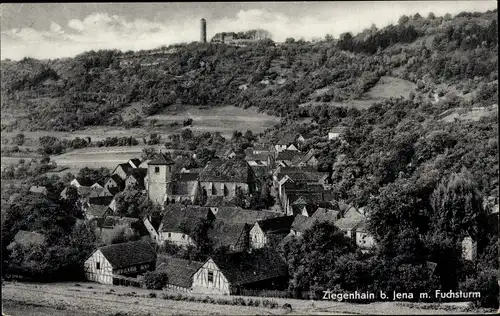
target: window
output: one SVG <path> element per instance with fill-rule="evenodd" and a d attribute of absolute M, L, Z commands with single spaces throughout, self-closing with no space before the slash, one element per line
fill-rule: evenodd
<path fill-rule="evenodd" d="M 159 173 L 160 172 L 160 168 L 159 167 L 155 167 L 155 173 Z"/>
<path fill-rule="evenodd" d="M 169 172 L 171 172 L 171 166 L 168 167 Z"/>
<path fill-rule="evenodd" d="M 96 269 L 99 270 L 100 270 L 100 262 L 96 262 Z"/>
<path fill-rule="evenodd" d="M 168 233 L 168 237 L 170 238 L 171 237 L 171 233 Z"/>
<path fill-rule="evenodd" d="M 182 239 L 185 239 L 185 234 L 183 234 L 182 237 Z"/>
<path fill-rule="evenodd" d="M 214 272 L 210 270 L 208 272 L 208 281 L 209 283 L 213 283 L 214 277 Z"/>

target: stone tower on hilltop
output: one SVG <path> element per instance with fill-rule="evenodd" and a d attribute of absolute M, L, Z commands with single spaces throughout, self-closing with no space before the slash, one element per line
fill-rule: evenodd
<path fill-rule="evenodd" d="M 206 21 L 203 17 L 200 22 L 200 33 L 201 31 L 200 37 L 200 41 L 201 43 L 205 43 L 207 42 L 206 31 Z"/>
<path fill-rule="evenodd" d="M 149 162 L 148 165 L 148 173 L 147 171 L 148 183 L 147 190 L 149 199 L 153 202 L 163 205 L 164 201 L 167 191 L 167 186 L 172 180 L 172 175 L 173 171 L 174 163 L 171 159 L 164 154 L 160 153 L 160 157 Z"/>

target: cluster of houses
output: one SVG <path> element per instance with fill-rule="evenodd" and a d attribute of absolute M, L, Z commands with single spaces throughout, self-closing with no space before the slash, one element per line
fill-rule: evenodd
<path fill-rule="evenodd" d="M 305 141 L 309 135 L 301 135 L 297 138 L 284 138 L 271 146 L 254 146 L 242 152 L 228 150 L 218 153 L 219 158 L 211 160 L 204 168 L 187 170 L 176 168 L 176 163 L 167 155 L 160 153 L 155 159 L 144 161 L 133 159 L 116 167 L 109 178 L 97 183 L 88 183 L 81 179 L 75 179 L 70 183 L 78 190 L 87 220 L 96 222 L 102 236 L 108 236 L 118 225 L 142 236 L 141 240 L 104 246 L 95 250 L 84 263 L 86 276 L 90 280 L 106 284 L 138 284 L 141 273 L 154 270 L 164 272 L 169 276 L 167 288 L 177 291 L 199 293 L 236 294 L 241 289 L 282 289 L 286 287 L 287 267 L 277 253 L 271 249 L 290 238 L 302 238 L 303 234 L 317 222 L 328 222 L 333 224 L 365 253 L 377 245 L 367 229 L 367 217 L 364 208 L 333 200 L 331 192 L 331 180 L 328 173 L 318 171 L 318 161 L 313 150 L 301 152 L 298 144 Z M 209 258 L 204 262 L 189 261 L 171 257 L 157 266 L 156 249 L 168 244 L 184 247 L 196 244 L 196 237 L 190 232 L 195 232 L 198 225 L 205 221 L 212 223 L 207 235 L 216 247 L 223 247 L 227 250 L 224 255 Z M 146 193 L 151 201 L 163 205 L 162 219 L 117 217 L 115 195 L 129 186 L 139 188 Z M 271 210 L 251 210 L 238 207 L 231 202 L 239 189 L 246 194 L 252 194 L 269 185 L 277 203 Z M 464 253 L 473 260 L 475 245 L 473 240 L 464 241 Z M 267 174 L 272 179 L 269 183 L 263 180 L 260 174 Z M 344 132 L 339 128 L 332 137 L 336 138 Z M 33 187 L 34 192 L 42 193 L 43 188 Z"/>

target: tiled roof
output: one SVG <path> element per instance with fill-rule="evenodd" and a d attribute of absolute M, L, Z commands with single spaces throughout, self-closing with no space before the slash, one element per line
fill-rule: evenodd
<path fill-rule="evenodd" d="M 130 171 L 131 170 L 133 169 L 131 165 L 128 163 L 122 163 L 118 165 L 115 169 L 118 169 L 116 168 L 121 167 L 123 171 L 124 171 L 126 175 L 129 175 Z"/>
<path fill-rule="evenodd" d="M 125 185 L 125 183 L 123 179 L 117 174 L 112 174 L 110 178 L 115 182 L 120 189 L 123 189 Z"/>
<path fill-rule="evenodd" d="M 288 233 L 292 224 L 294 220 L 294 216 L 283 216 L 279 217 L 262 220 L 257 222 L 262 231 L 267 234 Z"/>
<path fill-rule="evenodd" d="M 216 219 L 221 220 L 227 223 L 245 223 L 251 225 L 260 220 L 281 216 L 276 212 L 256 210 L 247 210 L 237 207 L 220 207 L 216 215 L 215 214 Z"/>
<path fill-rule="evenodd" d="M 229 254 L 213 259 L 215 263 L 219 268 L 227 279 L 232 285 L 243 285 L 279 277 L 283 277 L 287 275 L 287 266 L 281 257 L 275 252 L 261 250 L 257 250 L 249 254 L 245 252 L 240 252 Z"/>
<path fill-rule="evenodd" d="M 287 145 L 291 144 L 295 142 L 295 135 L 291 134 L 289 134 L 287 135 L 282 137 L 278 140 L 277 144 L 280 145 Z"/>
<path fill-rule="evenodd" d="M 235 205 L 230 201 L 226 200 L 224 196 L 208 196 L 205 205 L 207 207 L 227 207 Z"/>
<path fill-rule="evenodd" d="M 203 264 L 203 262 L 192 261 L 188 260 L 178 259 L 180 258 L 167 257 L 166 262 L 161 263 L 156 269 L 157 272 L 163 272 L 167 274 L 168 278 L 168 284 L 170 284 L 186 288 L 191 288 L 193 279 L 191 278 L 194 274 Z"/>
<path fill-rule="evenodd" d="M 137 182 L 139 187 L 142 188 L 144 188 L 144 178 L 146 177 L 147 173 L 147 169 L 145 168 L 135 168 L 130 170 L 128 175 L 129 177 L 133 177 Z"/>
<path fill-rule="evenodd" d="M 245 158 L 246 161 L 257 161 L 255 160 L 265 161 L 267 162 L 269 155 L 270 154 L 252 154 L 254 153 L 247 155 Z"/>
<path fill-rule="evenodd" d="M 87 215 L 92 215 L 93 217 L 97 217 L 101 218 L 104 217 L 109 210 L 109 209 L 108 205 L 101 205 L 91 204 L 87 209 L 85 212 Z"/>
<path fill-rule="evenodd" d="M 160 153 L 156 158 L 150 161 L 149 161 L 148 165 L 171 165 L 175 163 L 167 156 L 163 153 Z"/>
<path fill-rule="evenodd" d="M 140 222 L 140 219 L 136 218 L 127 217 L 111 216 L 106 216 L 103 222 L 102 227 L 105 228 L 112 228 L 118 226 L 126 226 L 130 227 L 134 223 Z"/>
<path fill-rule="evenodd" d="M 214 246 L 218 247 L 225 246 L 234 246 L 238 242 L 240 238 L 244 238 L 244 234 L 249 230 L 249 225 L 245 223 L 241 223 L 225 222 L 221 220 L 216 219 L 213 223 L 213 227 L 208 234 L 210 239 L 214 240 Z"/>
<path fill-rule="evenodd" d="M 113 200 L 113 196 L 100 196 L 98 197 L 93 197 L 89 198 L 89 201 L 88 201 L 90 205 L 99 205 L 108 206 L 111 202 Z"/>
<path fill-rule="evenodd" d="M 365 217 L 360 213 L 359 213 L 357 209 L 353 207 L 351 207 L 344 215 L 341 219 L 338 220 L 335 224 L 338 228 L 344 231 L 350 230 L 354 229 L 359 225 L 365 220 Z"/>
<path fill-rule="evenodd" d="M 291 226 L 291 229 L 295 230 L 295 231 L 303 233 L 308 229 L 314 224 L 314 220 L 310 219 L 312 218 L 301 215 L 296 215 L 293 222 Z"/>
<path fill-rule="evenodd" d="M 292 161 L 297 158 L 300 158 L 304 156 L 304 153 L 298 151 L 292 150 L 285 150 L 280 152 L 279 152 L 276 158 L 277 161 L 283 160 L 284 161 Z"/>
<path fill-rule="evenodd" d="M 153 263 L 156 261 L 156 252 L 149 242 L 141 240 L 131 242 L 115 244 L 98 248 L 110 263 L 114 269 L 118 269 L 142 264 Z"/>
<path fill-rule="evenodd" d="M 191 171 L 192 172 L 187 172 L 179 173 L 175 175 L 175 181 L 197 181 L 199 177 L 199 174 L 200 173 Z"/>
<path fill-rule="evenodd" d="M 87 178 L 75 177 L 75 178 L 81 186 L 89 187 L 93 184 L 94 184 L 91 180 Z"/>
<path fill-rule="evenodd" d="M 200 181 L 209 182 L 215 181 L 222 182 L 227 182 L 250 183 L 253 177 L 253 172 L 248 164 L 245 160 L 237 159 L 232 159 L 230 160 L 213 160 L 207 164 L 207 166 L 201 171 L 200 176 Z"/>
<path fill-rule="evenodd" d="M 183 223 L 186 224 L 188 229 L 193 228 L 200 220 L 213 218 L 213 215 L 209 208 L 203 207 L 187 206 L 189 207 L 171 207 L 164 216 L 161 225 L 160 231 L 165 232 L 182 232 L 181 227 Z"/>
<path fill-rule="evenodd" d="M 329 210 L 322 208 L 318 208 L 311 217 L 311 218 L 319 221 L 320 222 L 326 221 L 331 223 L 335 223 L 337 220 L 339 216 L 339 211 L 333 210 Z"/>
<path fill-rule="evenodd" d="M 190 195 L 193 193 L 194 187 L 198 185 L 198 181 L 175 181 L 167 184 L 167 194 L 170 195 Z"/>
<path fill-rule="evenodd" d="M 138 168 L 140 166 L 141 162 L 141 160 L 137 158 L 133 158 L 129 160 L 129 164 L 130 162 L 136 167 L 134 168 Z"/>

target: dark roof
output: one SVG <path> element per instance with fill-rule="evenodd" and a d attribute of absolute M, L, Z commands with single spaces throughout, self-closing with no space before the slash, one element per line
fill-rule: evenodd
<path fill-rule="evenodd" d="M 131 170 L 133 169 L 131 165 L 128 163 L 121 163 L 123 164 L 119 164 L 115 169 L 115 170 L 119 167 L 121 167 L 123 171 L 124 171 L 126 175 L 129 175 L 130 171 Z"/>
<path fill-rule="evenodd" d="M 263 220 L 257 222 L 262 231 L 267 234 L 280 233 L 288 233 L 292 224 L 294 220 L 294 216 L 283 216 L 279 217 Z"/>
<path fill-rule="evenodd" d="M 198 181 L 175 181 L 167 184 L 167 191 L 168 195 L 191 195 L 193 192 L 194 188 L 198 185 Z"/>
<path fill-rule="evenodd" d="M 135 168 L 130 170 L 128 175 L 129 177 L 133 177 L 137 182 L 139 186 L 139 187 L 143 188 L 144 186 L 144 178 L 146 177 L 147 173 L 147 169 L 145 168 Z"/>
<path fill-rule="evenodd" d="M 314 150 L 310 150 L 306 155 L 301 158 L 301 162 L 306 162 L 315 156 L 315 154 Z"/>
<path fill-rule="evenodd" d="M 85 212 L 88 215 L 92 215 L 92 216 L 101 218 L 104 217 L 109 210 L 109 209 L 108 205 L 101 205 L 91 204 L 87 209 Z"/>
<path fill-rule="evenodd" d="M 181 173 L 178 173 L 174 175 L 176 181 L 197 181 L 199 177 L 199 173 L 197 172 L 185 172 Z"/>
<path fill-rule="evenodd" d="M 280 216 L 282 214 L 275 212 L 261 210 L 247 210 L 237 207 L 220 207 L 215 215 L 216 219 L 221 220 L 227 223 L 244 223 L 252 225 L 257 221 Z"/>
<path fill-rule="evenodd" d="M 156 252 L 149 242 L 143 240 L 130 242 L 115 244 L 98 248 L 110 263 L 114 269 L 118 269 L 141 264 L 151 263 L 156 261 Z"/>
<path fill-rule="evenodd" d="M 230 201 L 224 198 L 226 197 L 223 196 L 208 196 L 205 205 L 207 207 L 227 207 L 234 206 L 234 204 Z"/>
<path fill-rule="evenodd" d="M 291 229 L 295 230 L 295 231 L 303 233 L 313 225 L 314 221 L 309 217 L 308 217 L 301 215 L 296 215 L 293 222 L 291 226 Z"/>
<path fill-rule="evenodd" d="M 148 165 L 170 165 L 175 164 L 168 156 L 163 153 L 159 153 L 157 157 L 149 162 Z"/>
<path fill-rule="evenodd" d="M 210 229 L 208 234 L 210 239 L 214 241 L 214 246 L 218 247 L 223 246 L 233 246 L 237 243 L 244 233 L 249 230 L 249 225 L 245 223 L 241 223 L 225 222 L 221 220 L 218 219 L 214 220 L 212 229 Z"/>
<path fill-rule="evenodd" d="M 184 222 L 189 230 L 189 228 L 194 228 L 198 221 L 204 219 L 210 219 L 213 215 L 209 208 L 205 207 L 187 206 L 189 207 L 172 207 L 168 210 L 164 216 L 160 227 L 160 231 L 165 232 L 181 232 L 181 226 Z"/>
<path fill-rule="evenodd" d="M 352 207 L 348 209 L 348 210 L 343 216 L 342 218 L 335 222 L 335 225 L 340 229 L 344 231 L 354 229 L 365 221 L 365 217 L 354 207 Z"/>
<path fill-rule="evenodd" d="M 338 218 L 339 214 L 339 211 L 335 210 L 329 210 L 322 208 L 318 208 L 311 217 L 311 218 L 319 221 L 320 222 L 326 221 L 331 223 L 335 223 Z"/>
<path fill-rule="evenodd" d="M 287 145 L 291 144 L 295 142 L 295 135 L 291 134 L 289 134 L 280 138 L 277 143 L 279 145 Z"/>
<path fill-rule="evenodd" d="M 291 161 L 298 157 L 299 158 L 300 158 L 305 155 L 304 154 L 304 153 L 298 151 L 292 150 L 285 150 L 278 153 L 276 159 L 278 161 L 280 160 Z"/>
<path fill-rule="evenodd" d="M 191 288 L 193 279 L 191 278 L 194 274 L 203 264 L 203 262 L 192 261 L 188 260 L 178 259 L 180 258 L 167 257 L 167 261 L 160 264 L 156 269 L 157 272 L 163 272 L 167 274 L 168 278 L 168 284 L 170 284 L 186 288 Z"/>
<path fill-rule="evenodd" d="M 308 169 L 301 170 L 297 168 L 287 171 L 280 171 L 277 175 L 278 181 L 282 179 L 286 175 L 290 177 L 294 182 L 315 183 L 320 182 L 318 181 L 329 174 L 315 171 L 307 170 Z"/>
<path fill-rule="evenodd" d="M 91 180 L 87 178 L 75 177 L 75 178 L 81 186 L 88 187 L 92 186 L 94 184 Z"/>
<path fill-rule="evenodd" d="M 109 180 L 108 178 L 108 182 L 110 179 L 112 180 L 117 184 L 120 189 L 123 189 L 125 185 L 125 183 L 123 179 L 117 174 L 113 174 L 113 176 L 112 174 Z"/>
<path fill-rule="evenodd" d="M 246 155 L 245 160 L 248 161 L 263 161 L 267 162 L 268 158 L 270 154 L 260 153 L 262 154 L 255 154 L 251 153 L 251 154 Z"/>
<path fill-rule="evenodd" d="M 137 158 L 133 158 L 128 161 L 131 162 L 137 167 L 139 167 L 140 163 L 141 165 L 141 160 Z"/>
<path fill-rule="evenodd" d="M 287 274 L 287 267 L 285 263 L 277 253 L 270 251 L 257 250 L 249 254 L 245 252 L 240 252 L 229 254 L 215 258 L 213 258 L 214 261 L 228 281 L 233 285 L 243 285 L 274 278 L 286 276 Z"/>
<path fill-rule="evenodd" d="M 136 218 L 127 217 L 111 216 L 106 216 L 106 217 L 103 222 L 102 227 L 105 228 L 112 228 L 118 226 L 126 226 L 130 227 L 133 223 L 140 222 L 140 219 Z"/>
<path fill-rule="evenodd" d="M 209 162 L 205 168 L 201 171 L 200 176 L 200 181 L 210 182 L 214 181 L 227 182 L 250 183 L 253 177 L 253 171 L 245 160 L 237 159 L 232 159 L 230 160 L 213 160 Z"/>
<path fill-rule="evenodd" d="M 89 202 L 90 205 L 99 205 L 108 206 L 111 202 L 113 200 L 113 196 L 101 196 L 97 197 L 90 197 L 88 202 Z"/>

